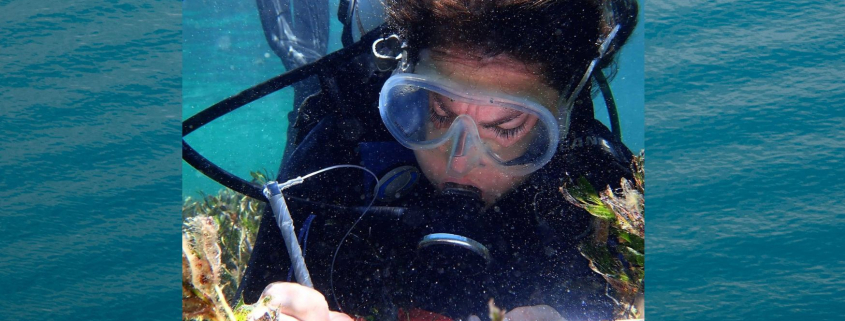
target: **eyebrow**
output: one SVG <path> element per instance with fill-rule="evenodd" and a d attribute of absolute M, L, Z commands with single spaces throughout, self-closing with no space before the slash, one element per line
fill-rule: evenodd
<path fill-rule="evenodd" d="M 511 110 L 510 115 L 506 115 L 499 119 L 490 122 L 478 123 L 480 125 L 484 127 L 491 127 L 498 126 L 513 120 L 523 115 L 525 113 L 517 110 Z M 449 117 L 457 117 L 458 115 L 448 108 L 443 108 L 439 108 L 444 111 Z M 434 99 L 440 103 L 441 105 L 445 105 L 445 102 L 441 99 L 442 95 L 435 95 Z"/>

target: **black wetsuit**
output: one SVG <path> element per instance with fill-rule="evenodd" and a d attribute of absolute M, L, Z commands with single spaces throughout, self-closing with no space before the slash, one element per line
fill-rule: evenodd
<path fill-rule="evenodd" d="M 495 261 L 483 269 L 471 269 L 460 274 L 428 268 L 427 257 L 417 257 L 416 248 L 425 224 L 412 213 L 438 213 L 439 193 L 423 177 L 409 194 L 396 200 L 376 202 L 376 206 L 410 209 L 402 216 L 371 210 L 351 232 L 340 248 L 332 270 L 332 258 L 339 243 L 372 197 L 374 181 L 358 169 L 335 170 L 315 177 L 284 191 L 298 234 L 308 221 L 307 238 L 300 240 L 315 288 L 325 295 L 331 309 L 382 320 L 396 320 L 398 309 L 418 308 L 456 318 L 474 314 L 487 319 L 487 302 L 492 297 L 501 308 L 546 304 L 555 308 L 570 321 L 610 319 L 613 307 L 606 293 L 606 282 L 590 269 L 575 247 L 589 232 L 590 215 L 564 201 L 559 189 L 565 183 L 584 175 L 595 187 L 617 186 L 621 177 L 632 178 L 628 164 L 633 156 L 622 143 L 614 140 L 608 130 L 592 117 L 588 87 L 581 98 L 587 103 L 577 105 L 570 134 L 551 162 L 483 212 L 473 214 L 465 225 L 471 225 L 477 234 L 472 236 L 488 246 Z M 402 165 L 417 166 L 413 154 L 396 143 L 381 123 L 376 106 L 379 89 L 389 74 L 376 71 L 369 58 L 362 56 L 330 69 L 295 85 L 295 105 L 303 105 L 289 115 L 295 121 L 288 129 L 288 143 L 278 180 L 283 181 L 333 165 L 354 164 L 364 165 L 382 175 L 391 169 Z M 304 63 L 291 58 L 291 50 L 324 52 L 328 27 L 324 1 L 307 2 L 295 14 L 286 1 L 259 0 L 258 5 L 268 42 L 290 69 Z M 239 291 L 246 303 L 254 303 L 269 283 L 289 280 L 290 261 L 270 207 L 264 212 L 255 246 Z M 286 28 L 291 28 L 298 37 L 287 38 Z M 298 38 L 315 41 L 297 42 Z"/>
<path fill-rule="evenodd" d="M 612 304 L 606 294 L 606 282 L 588 268 L 588 263 L 574 247 L 589 231 L 589 215 L 565 201 L 558 189 L 566 182 L 584 175 L 596 187 L 617 186 L 621 177 L 630 178 L 629 161 L 632 155 L 602 124 L 590 118 L 574 121 L 569 137 L 560 147 L 552 161 L 477 217 L 478 226 L 484 227 L 486 233 L 481 236 L 490 248 L 495 260 L 486 270 L 458 275 L 427 269 L 414 250 L 421 235 L 417 225 L 389 215 L 367 214 L 342 245 L 331 272 L 332 257 L 341 239 L 361 213 L 356 207 L 366 206 L 372 195 L 372 182 L 361 170 L 343 169 L 322 174 L 284 192 L 298 231 L 313 213 L 304 246 L 306 261 L 316 288 L 325 295 L 332 309 L 365 316 L 374 314 L 378 320 L 396 319 L 397 309 L 419 308 L 457 318 L 476 313 L 486 319 L 487 301 L 493 297 L 498 306 L 508 309 L 545 303 L 555 308 L 569 320 L 598 320 L 611 318 Z M 367 164 L 368 160 L 396 159 L 390 166 L 379 171 L 379 175 L 400 165 L 416 165 L 413 154 L 392 141 L 382 126 L 352 115 L 329 115 L 312 124 L 281 170 L 280 181 L 299 176 L 336 164 Z M 245 302 L 251 303 L 257 300 L 265 286 L 271 282 L 288 280 L 290 262 L 272 212 L 264 213 L 255 247 L 241 287 Z M 409 196 L 390 202 L 376 202 L 376 206 L 426 207 L 438 194 L 424 177 Z M 386 141 L 379 149 L 361 142 Z"/>

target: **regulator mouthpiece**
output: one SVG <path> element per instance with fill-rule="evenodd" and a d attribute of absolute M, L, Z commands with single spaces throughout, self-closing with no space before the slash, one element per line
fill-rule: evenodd
<path fill-rule="evenodd" d="M 484 236 L 483 222 L 479 217 L 484 204 L 481 199 L 480 190 L 475 187 L 451 183 L 447 183 L 440 196 L 434 199 L 436 203 L 432 212 L 427 215 L 430 219 L 426 226 L 426 233 L 418 243 L 417 250 L 418 258 L 424 262 L 430 268 L 439 273 L 458 273 L 466 275 L 472 275 L 484 271 L 492 261 L 492 257 L 487 247 L 480 241 L 480 237 Z"/>

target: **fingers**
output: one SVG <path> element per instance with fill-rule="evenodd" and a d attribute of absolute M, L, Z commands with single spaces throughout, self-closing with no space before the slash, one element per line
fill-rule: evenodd
<path fill-rule="evenodd" d="M 332 321 L 354 321 L 350 316 L 343 313 L 331 311 L 329 311 L 329 320 Z"/>
<path fill-rule="evenodd" d="M 277 314 L 275 318 L 271 321 L 303 321 L 291 316 L 283 314 Z"/>
<path fill-rule="evenodd" d="M 246 320 L 249 321 L 299 321 L 296 318 L 272 311 L 265 306 L 257 305 L 249 314 Z"/>
<path fill-rule="evenodd" d="M 526 321 L 530 320 L 535 321 L 567 321 L 555 309 L 547 305 L 538 305 L 534 306 L 518 307 L 505 314 L 505 321 Z"/>
<path fill-rule="evenodd" d="M 329 320 L 327 303 L 323 295 L 316 290 L 294 283 L 275 283 L 268 286 L 262 295 L 269 295 L 272 303 L 267 305 L 270 307 L 277 307 L 279 312 L 289 315 L 303 321 L 324 321 Z"/>
<path fill-rule="evenodd" d="M 259 302 L 263 303 L 268 309 L 272 309 L 285 316 L 279 316 L 276 320 L 293 321 L 331 321 L 327 302 L 322 294 L 315 290 L 295 283 L 281 282 L 269 284 L 262 293 Z M 253 311 L 253 313 L 260 313 L 260 311 Z"/>

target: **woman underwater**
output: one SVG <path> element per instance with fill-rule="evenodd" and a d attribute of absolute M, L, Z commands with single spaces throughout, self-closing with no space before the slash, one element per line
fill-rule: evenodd
<path fill-rule="evenodd" d="M 536 0 L 392 0 L 385 3 L 389 30 L 398 37 L 384 37 L 373 47 L 392 64 L 392 72 L 379 70 L 371 58 L 358 58 L 336 69 L 338 77 L 322 81 L 323 90 L 304 100 L 296 120 L 295 148 L 286 158 L 279 175 L 280 182 L 338 164 L 361 164 L 383 177 L 377 182 L 354 170 L 346 169 L 323 174 L 285 192 L 296 226 L 307 232 L 301 241 L 315 289 L 287 282 L 290 263 L 272 212 L 265 211 L 254 250 L 239 292 L 248 304 L 267 296 L 291 320 L 349 320 L 351 316 L 371 316 L 378 320 L 411 319 L 437 315 L 453 319 L 486 317 L 488 299 L 508 310 L 509 320 L 611 320 L 614 307 L 604 280 L 591 269 L 575 247 L 590 231 L 590 215 L 565 201 L 558 188 L 583 176 L 595 186 L 616 185 L 622 177 L 630 179 L 631 152 L 593 117 L 589 73 L 608 64 L 630 34 L 634 24 L 617 27 L 607 13 L 609 5 L 592 0 L 558 1 Z M 361 221 L 353 225 L 373 196 L 377 199 Z"/>

